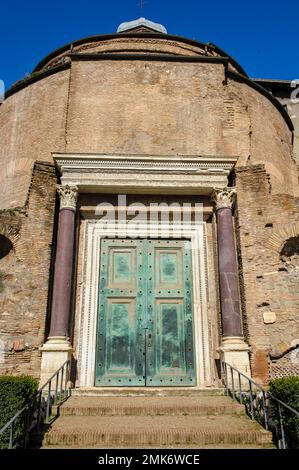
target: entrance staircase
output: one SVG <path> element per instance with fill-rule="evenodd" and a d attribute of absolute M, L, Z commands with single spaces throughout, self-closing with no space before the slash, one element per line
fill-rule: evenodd
<path fill-rule="evenodd" d="M 59 416 L 40 436 L 40 448 L 92 448 L 105 449 L 171 448 L 175 449 L 196 448 L 266 448 L 273 447 L 271 434 L 245 415 L 243 406 L 223 395 L 223 389 L 208 391 L 177 389 L 158 390 L 154 389 L 109 389 L 87 389 L 83 390 L 74 390 L 71 397 L 59 407 Z"/>

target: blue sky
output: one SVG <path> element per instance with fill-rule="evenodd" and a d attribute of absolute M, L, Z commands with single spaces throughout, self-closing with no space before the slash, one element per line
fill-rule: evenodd
<path fill-rule="evenodd" d="M 213 42 L 225 50 L 239 62 L 251 77 L 259 78 L 292 79 L 299 78 L 299 1 L 291 0 L 278 1 L 272 0 L 215 0 L 211 1 L 195 0 L 146 0 L 142 16 L 165 25 L 169 33 L 183 36 L 203 42 Z M 114 33 L 121 22 L 138 18 L 141 14 L 139 0 L 87 0 L 81 1 L 59 0 L 31 0 L 25 1 L 16 0 L 9 2 L 2 0 L 0 8 L 1 18 L 0 38 L 1 42 L 0 57 L 1 55 L 0 79 L 4 80 L 7 89 L 17 80 L 24 78 L 44 56 L 61 46 L 74 40 L 91 35 Z"/>

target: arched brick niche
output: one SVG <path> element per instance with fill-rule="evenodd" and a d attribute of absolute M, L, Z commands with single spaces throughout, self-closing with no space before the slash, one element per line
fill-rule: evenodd
<path fill-rule="evenodd" d="M 9 254 L 13 248 L 13 245 L 9 238 L 8 238 L 4 235 L 0 234 L 0 260 Z"/>
<path fill-rule="evenodd" d="M 294 276 L 298 277 L 299 273 L 299 235 L 295 237 L 290 237 L 283 245 L 280 252 L 280 264 L 279 271 L 285 271 Z"/>
<path fill-rule="evenodd" d="M 299 220 L 286 224 L 281 224 L 274 228 L 270 236 L 267 235 L 262 241 L 264 247 L 283 255 L 283 250 L 291 250 L 297 239 L 297 253 L 298 251 L 299 224 Z"/>

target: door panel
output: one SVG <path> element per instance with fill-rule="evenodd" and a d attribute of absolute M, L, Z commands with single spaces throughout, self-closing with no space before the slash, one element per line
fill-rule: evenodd
<path fill-rule="evenodd" d="M 136 314 L 135 299 L 129 300 L 108 299 L 107 305 L 108 309 L 108 314 L 106 318 L 106 339 L 107 369 L 107 373 L 132 373 L 134 365 L 134 342 L 136 319 Z"/>
<path fill-rule="evenodd" d="M 145 385 L 144 321 L 143 316 L 145 308 L 145 298 L 143 294 L 143 271 L 144 261 L 143 244 L 141 240 L 109 239 L 102 239 L 98 325 L 97 336 L 96 369 L 96 385 L 114 386 Z"/>
<path fill-rule="evenodd" d="M 157 273 L 156 278 L 156 288 L 170 287 L 174 288 L 178 288 L 182 285 L 182 281 L 181 266 L 182 266 L 181 253 L 177 251 L 169 250 L 158 250 L 157 253 L 158 259 L 155 260 L 155 264 Z"/>
<path fill-rule="evenodd" d="M 114 247 L 112 248 L 109 247 L 109 262 L 112 266 L 108 266 L 109 278 L 109 287 L 120 288 L 136 288 L 136 251 L 135 247 L 121 248 Z"/>
<path fill-rule="evenodd" d="M 182 298 L 171 302 L 160 300 L 156 303 L 156 336 L 157 362 L 161 371 L 168 372 L 166 371 L 178 372 L 179 368 L 184 373 L 185 358 L 184 349 L 184 336 L 183 311 Z"/>
<path fill-rule="evenodd" d="M 192 294 L 191 290 L 192 280 L 191 251 L 185 247 L 185 240 L 148 240 L 148 291 L 147 298 L 148 320 L 148 335 L 146 355 L 146 384 L 154 386 L 189 386 L 195 384 L 194 369 L 192 324 Z"/>
<path fill-rule="evenodd" d="M 102 241 L 98 324 L 97 339 L 96 374 L 96 385 L 141 386 L 188 386 L 195 384 L 194 371 L 192 317 L 192 270 L 190 249 L 186 248 L 184 240 L 144 240 L 106 239 Z"/>

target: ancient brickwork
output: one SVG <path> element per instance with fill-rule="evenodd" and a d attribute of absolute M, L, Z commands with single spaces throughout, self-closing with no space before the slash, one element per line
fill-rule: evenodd
<path fill-rule="evenodd" d="M 245 167 L 239 167 L 236 171 L 236 182 L 238 198 L 238 227 L 243 270 L 246 322 L 248 326 L 248 337 L 252 352 L 252 372 L 255 379 L 265 383 L 269 376 L 269 370 L 271 361 L 274 365 L 275 358 L 283 357 L 299 340 L 298 312 L 299 308 L 298 271 L 289 266 L 282 268 L 281 251 L 288 238 L 288 233 L 293 236 L 293 225 L 298 215 L 298 200 L 286 194 L 272 194 L 269 176 L 264 165 L 253 165 Z M 275 248 L 271 242 L 271 234 L 284 226 L 286 239 L 282 241 Z M 289 370 L 293 365 L 296 373 L 296 364 L 289 363 Z"/>
<path fill-rule="evenodd" d="M 237 166 L 243 166 L 247 164 L 257 164 L 264 163 L 271 180 L 272 192 L 279 194 L 287 192 L 299 196 L 298 179 L 296 165 L 295 161 L 292 157 L 292 135 L 282 116 L 277 111 L 271 102 L 264 96 L 258 93 L 246 84 L 242 84 L 230 81 L 228 87 L 229 96 L 234 100 L 234 108 L 243 110 L 242 114 L 239 112 L 236 116 L 236 130 L 230 130 L 229 136 L 232 138 L 230 152 L 234 152 L 234 144 L 236 153 L 239 157 Z M 238 140 L 236 133 L 238 130 L 242 131 L 242 138 L 240 132 Z M 248 142 L 248 149 L 243 148 L 245 142 Z M 267 125 L 265 125 L 265 116 L 267 116 Z M 246 108 L 246 112 L 244 115 L 244 108 Z"/>
<path fill-rule="evenodd" d="M 0 373 L 9 373 L 13 374 L 28 373 L 38 378 L 40 371 L 40 355 L 39 348 L 44 341 L 48 301 L 49 274 L 50 270 L 56 193 L 56 175 L 54 165 L 49 163 L 35 162 L 27 202 L 21 210 L 1 211 L 0 216 L 0 227 L 6 227 L 6 234 L 8 238 L 7 227 L 11 228 L 15 235 L 11 240 L 13 244 L 13 248 L 8 255 L 1 259 L 0 272 L 0 336 L 3 356 L 0 362 Z"/>
<path fill-rule="evenodd" d="M 11 208 L 24 205 L 30 181 L 33 164 L 35 160 L 39 160 L 53 162 L 51 152 L 56 151 L 63 151 L 65 147 L 65 130 L 68 93 L 68 83 L 69 70 L 50 76 L 31 85 L 8 97 L 0 107 L 0 139 L 1 143 L 0 152 L 1 169 L 0 178 L 0 208 Z"/>
<path fill-rule="evenodd" d="M 78 45 L 73 52 L 77 52 L 77 60 L 69 59 L 70 69 L 57 72 L 25 87 L 8 97 L 0 107 L 0 155 L 2 170 L 0 180 L 1 208 L 23 206 L 26 197 L 33 162 L 36 158 L 52 162 L 51 152 L 78 152 L 173 155 L 235 155 L 239 157 L 239 165 L 265 163 L 267 171 L 270 175 L 273 192 L 282 193 L 286 186 L 291 194 L 298 192 L 295 162 L 292 158 L 292 135 L 283 117 L 268 99 L 245 83 L 240 83 L 226 77 L 224 63 L 196 62 L 141 60 L 78 60 L 79 53 L 84 58 L 86 52 L 100 52 L 161 53 L 167 56 L 197 54 L 216 55 L 215 51 L 203 51 L 202 46 L 188 45 L 172 40 L 135 37 L 129 38 L 119 38 Z"/>
<path fill-rule="evenodd" d="M 0 349 L 0 371 L 16 373 L 28 372 L 38 376 L 40 365 L 39 346 L 44 343 L 48 300 L 51 295 L 50 266 L 53 262 L 52 243 L 55 214 L 55 189 L 56 177 L 52 153 L 83 153 L 155 156 L 193 157 L 197 159 L 234 157 L 236 161 L 237 206 L 235 213 L 244 333 L 251 346 L 252 373 L 255 379 L 265 383 L 270 375 L 280 374 L 279 369 L 296 373 L 299 338 L 298 323 L 298 265 L 297 238 L 299 234 L 298 207 L 298 174 L 293 154 L 291 125 L 283 114 L 264 94 L 227 71 L 233 69 L 213 49 L 167 37 L 158 39 L 141 37 L 133 36 L 82 41 L 74 46 L 75 55 L 65 58 L 70 51 L 61 51 L 43 63 L 46 68 L 66 58 L 68 68 L 43 77 L 11 93 L 0 107 L 0 158 L 1 164 L 0 187 L 0 234 L 12 243 L 13 249 L 0 261 L 0 318 L 1 344 L 5 350 L 5 362 Z M 210 296 L 208 302 L 211 349 L 215 355 L 221 339 L 220 310 L 217 286 L 218 280 L 216 221 L 214 215 L 207 224 L 208 280 Z M 85 254 L 82 247 L 87 243 L 80 230 L 79 252 L 76 261 L 78 287 L 75 293 L 75 305 L 78 310 L 83 275 L 80 270 Z M 76 344 L 80 327 L 75 313 L 72 327 Z M 135 53 L 135 59 L 122 57 L 118 60 L 111 54 Z M 152 174 L 151 179 L 166 177 L 161 169 L 161 175 Z M 114 172 L 113 180 L 118 178 L 121 173 Z M 160 182 L 154 190 L 162 192 Z M 110 191 L 111 179 L 104 191 Z M 157 61 L 153 54 L 163 54 Z M 99 55 L 85 56 L 93 51 Z M 135 192 L 139 182 L 132 187 Z M 75 354 L 80 355 L 79 346 Z"/>
<path fill-rule="evenodd" d="M 203 64 L 136 61 L 105 61 L 100 63 L 93 61 L 73 62 L 71 75 L 70 98 L 67 126 L 67 152 L 87 152 L 137 154 L 177 155 L 221 155 L 219 138 L 222 128 L 222 120 L 224 68 L 222 64 Z"/>

